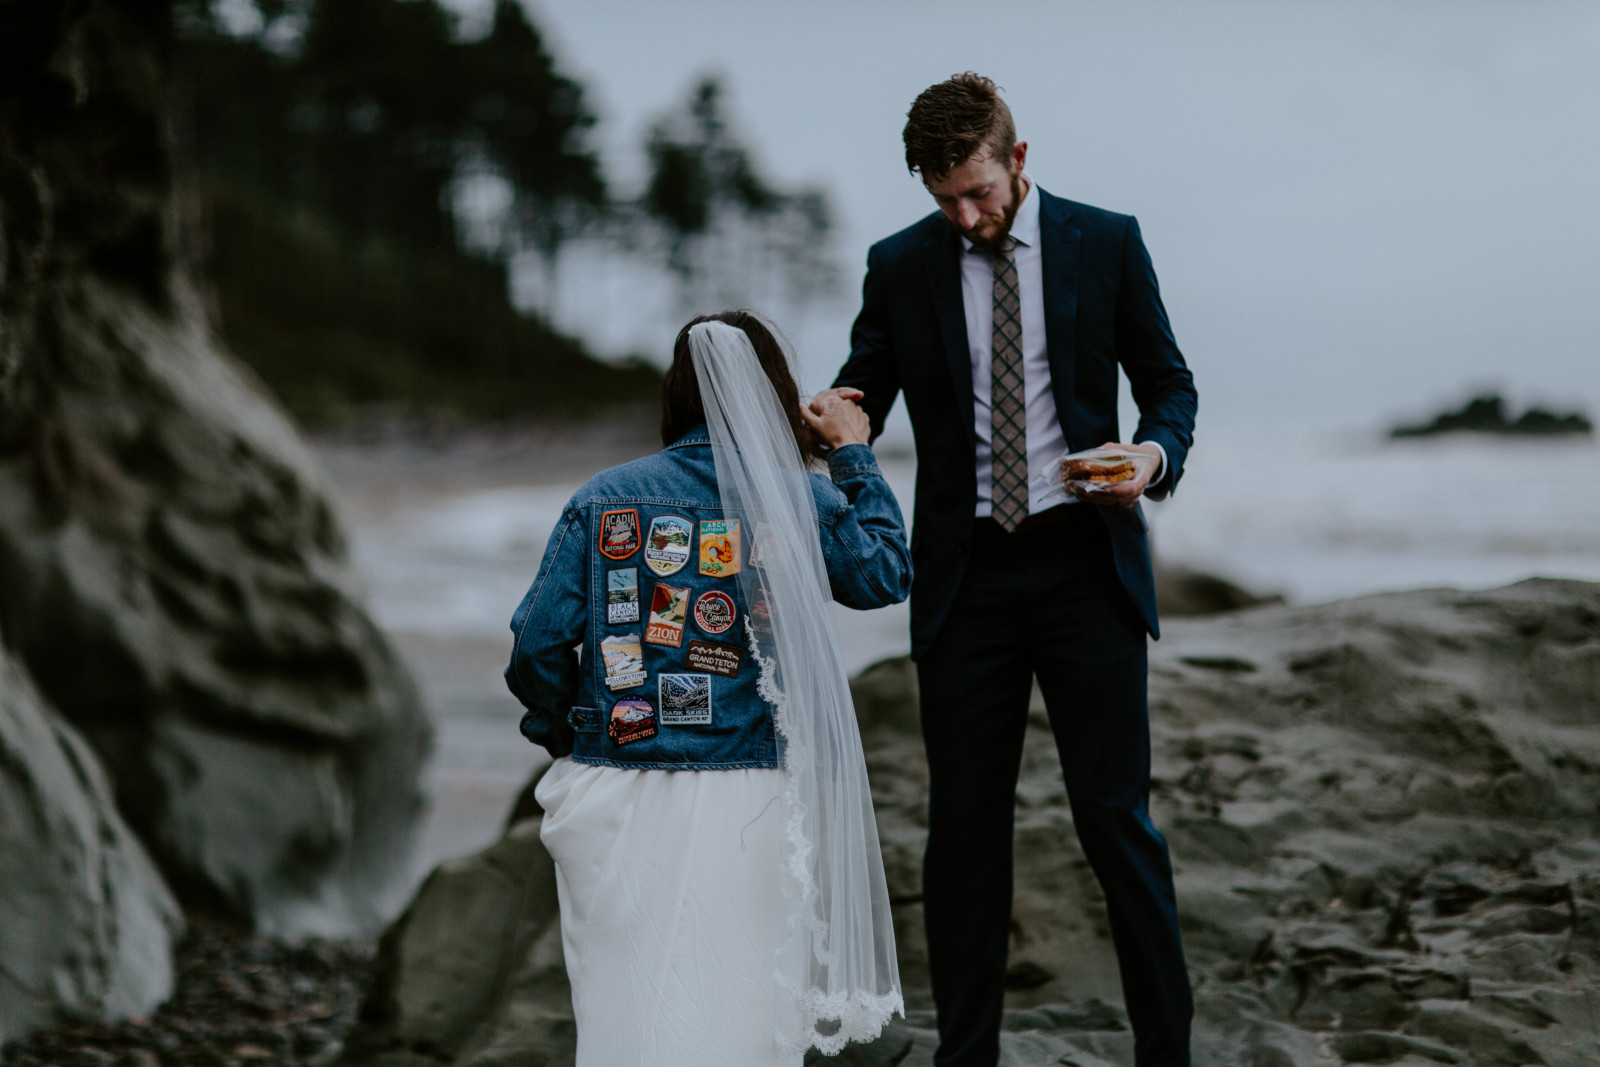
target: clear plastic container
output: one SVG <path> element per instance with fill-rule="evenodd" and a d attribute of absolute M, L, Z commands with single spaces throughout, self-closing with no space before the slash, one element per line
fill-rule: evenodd
<path fill-rule="evenodd" d="M 1051 487 L 1044 499 L 1065 498 L 1082 493 L 1091 495 L 1111 489 L 1120 484 L 1133 481 L 1150 470 L 1159 462 L 1157 457 L 1144 453 L 1111 448 L 1096 448 L 1064 455 L 1049 463 L 1041 470 L 1038 481 Z"/>

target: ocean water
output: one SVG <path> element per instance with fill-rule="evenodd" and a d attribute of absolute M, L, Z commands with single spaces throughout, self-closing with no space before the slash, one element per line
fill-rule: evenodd
<path fill-rule="evenodd" d="M 1371 430 L 1288 432 L 1207 431 L 1203 423 L 1179 490 L 1170 500 L 1146 504 L 1156 554 L 1164 561 L 1212 571 L 1257 591 L 1281 594 L 1294 602 L 1313 602 L 1388 590 L 1434 586 L 1485 588 L 1539 575 L 1600 581 L 1600 445 L 1592 438 L 1523 439 L 1465 435 L 1391 441 Z M 512 610 L 531 580 L 561 507 L 588 471 L 552 484 L 530 463 L 528 484 L 429 491 L 380 509 L 348 508 L 357 563 L 369 583 L 376 618 L 390 632 L 504 639 Z M 905 638 L 856 641 L 857 627 L 881 628 L 858 620 L 901 613 L 840 611 L 846 658 L 853 669 L 906 648 Z M 910 457 L 890 453 L 881 463 L 909 519 L 915 464 Z"/>
<path fill-rule="evenodd" d="M 1535 576 L 1600 579 L 1600 447 L 1592 438 L 1539 440 L 1460 435 L 1390 442 L 1374 432 L 1206 433 L 1202 430 L 1179 490 L 1170 500 L 1149 506 L 1154 550 L 1166 560 L 1220 573 L 1253 589 L 1283 594 L 1292 602 L 1316 602 L 1382 591 L 1437 586 L 1488 588 Z"/>

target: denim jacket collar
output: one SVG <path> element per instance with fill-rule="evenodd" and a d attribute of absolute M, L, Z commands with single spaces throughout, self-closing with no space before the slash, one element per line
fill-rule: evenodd
<path fill-rule="evenodd" d="M 709 429 L 704 422 L 691 428 L 671 444 L 666 446 L 664 450 L 668 450 L 697 445 L 706 445 L 710 444 Z"/>

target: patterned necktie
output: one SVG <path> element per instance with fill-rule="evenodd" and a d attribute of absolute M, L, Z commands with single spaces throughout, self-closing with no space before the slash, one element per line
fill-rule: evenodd
<path fill-rule="evenodd" d="M 1008 235 L 994 254 L 991 392 L 992 515 L 1005 531 L 1012 532 L 1029 514 L 1026 442 L 1026 419 L 1019 295 L 1013 253 L 1014 241 Z"/>

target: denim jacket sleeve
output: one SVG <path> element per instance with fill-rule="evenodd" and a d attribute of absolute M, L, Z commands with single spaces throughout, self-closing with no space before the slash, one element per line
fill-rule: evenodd
<path fill-rule="evenodd" d="M 857 444 L 834 449 L 828 456 L 829 481 L 813 477 L 825 565 L 834 599 L 852 609 L 871 609 L 903 601 L 910 594 L 912 565 L 901 511 L 868 446 Z"/>
<path fill-rule="evenodd" d="M 573 752 L 573 732 L 568 722 L 568 710 L 576 703 L 581 683 L 576 646 L 582 641 L 588 614 L 586 587 L 588 540 L 586 510 L 569 502 L 549 540 L 538 574 L 511 620 L 514 642 L 511 660 L 505 672 L 508 687 L 527 709 L 521 723 L 521 732 L 530 741 L 542 745 L 556 758 Z"/>

